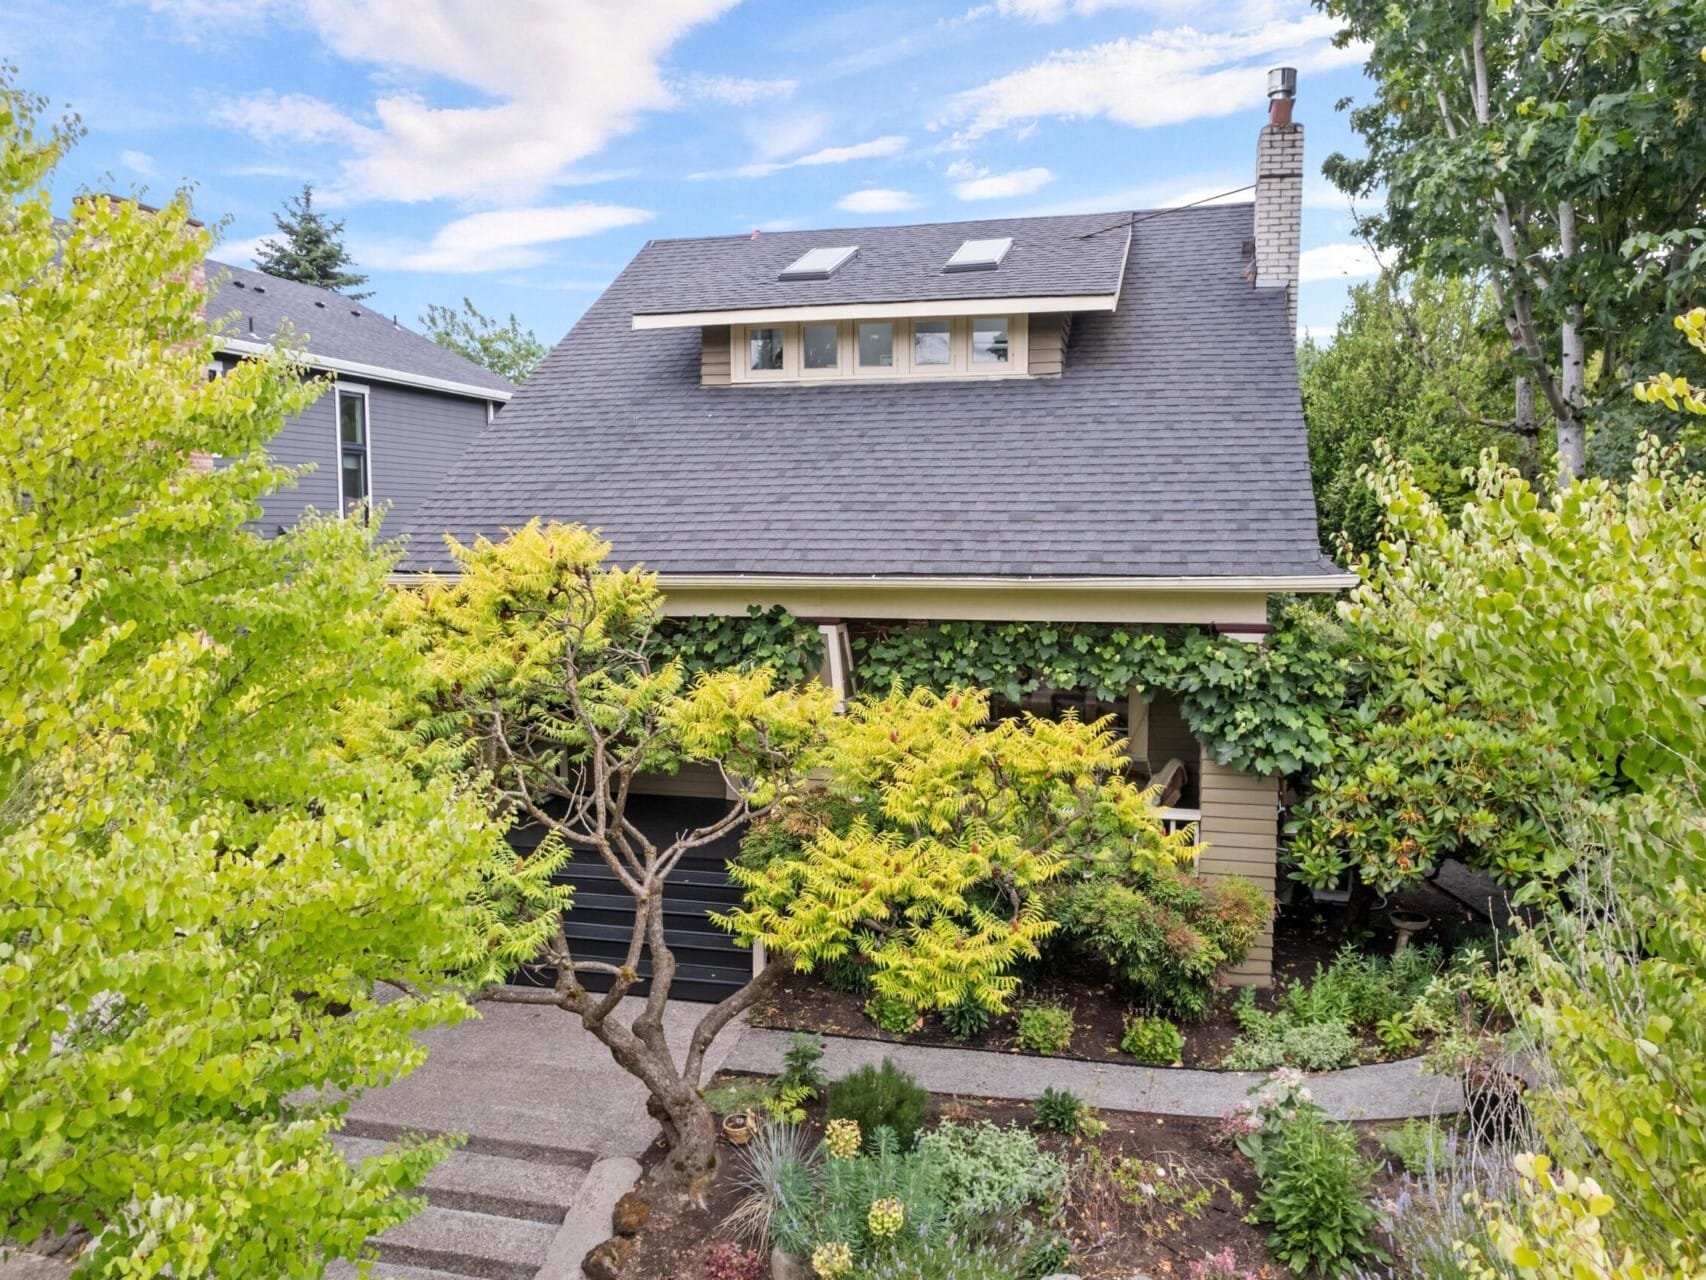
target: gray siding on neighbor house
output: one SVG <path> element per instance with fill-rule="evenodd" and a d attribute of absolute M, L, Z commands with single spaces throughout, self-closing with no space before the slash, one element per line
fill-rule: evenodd
<path fill-rule="evenodd" d="M 413 520 L 422 501 L 437 486 L 461 452 L 488 424 L 488 401 L 350 378 L 348 383 L 367 387 L 369 402 L 369 465 L 374 502 L 390 505 L 384 522 L 387 534 L 396 535 Z M 307 411 L 289 421 L 267 446 L 275 461 L 294 468 L 313 463 L 314 470 L 299 477 L 296 485 L 264 498 L 261 527 L 269 534 L 298 520 L 308 508 L 328 513 L 338 510 L 339 441 L 336 426 L 336 393 L 330 388 Z"/>

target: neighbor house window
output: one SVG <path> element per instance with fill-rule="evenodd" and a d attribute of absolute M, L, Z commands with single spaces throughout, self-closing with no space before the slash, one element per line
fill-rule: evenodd
<path fill-rule="evenodd" d="M 340 388 L 338 392 L 338 416 L 340 459 L 339 479 L 340 491 L 340 509 L 345 515 L 358 514 L 365 520 L 370 502 L 370 473 L 368 399 L 365 390 Z"/>
<path fill-rule="evenodd" d="M 980 317 L 970 320 L 970 355 L 972 364 L 1006 364 L 1009 360 L 1009 322 L 1007 317 Z"/>
<path fill-rule="evenodd" d="M 784 329 L 780 327 L 747 328 L 748 368 L 756 372 L 780 372 L 784 370 L 785 358 Z"/>
<path fill-rule="evenodd" d="M 895 325 L 891 322 L 860 322 L 857 327 L 858 341 L 858 363 L 861 370 L 892 369 L 895 364 Z"/>

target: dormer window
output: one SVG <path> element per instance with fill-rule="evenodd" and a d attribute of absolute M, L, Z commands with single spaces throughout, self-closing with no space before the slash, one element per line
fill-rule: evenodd
<path fill-rule="evenodd" d="M 855 379 L 891 380 L 945 377 L 1027 376 L 1027 315 L 985 316 L 928 316 L 734 325 L 728 330 L 733 354 L 729 380 L 737 384 Z"/>

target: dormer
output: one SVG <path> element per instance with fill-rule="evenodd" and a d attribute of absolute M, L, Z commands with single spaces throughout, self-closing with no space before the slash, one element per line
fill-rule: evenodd
<path fill-rule="evenodd" d="M 671 242 L 658 246 L 683 255 L 677 297 L 634 310 L 633 329 L 698 328 L 701 332 L 701 385 L 736 388 L 831 383 L 887 384 L 1061 377 L 1073 314 L 1115 310 L 1118 306 L 1131 231 L 1128 216 L 1115 214 L 1104 223 L 1075 221 L 1071 229 L 1039 220 L 938 224 Z"/>

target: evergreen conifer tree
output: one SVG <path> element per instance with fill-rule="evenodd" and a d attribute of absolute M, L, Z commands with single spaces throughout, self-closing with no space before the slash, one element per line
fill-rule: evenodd
<path fill-rule="evenodd" d="M 270 238 L 262 242 L 254 257 L 259 269 L 268 274 L 342 293 L 354 300 L 370 297 L 371 291 L 351 292 L 368 281 L 369 276 L 349 270 L 353 262 L 342 240 L 344 222 L 327 218 L 313 208 L 313 187 L 305 182 L 300 193 L 289 201 L 284 212 L 274 214 L 275 223 L 283 239 Z"/>

